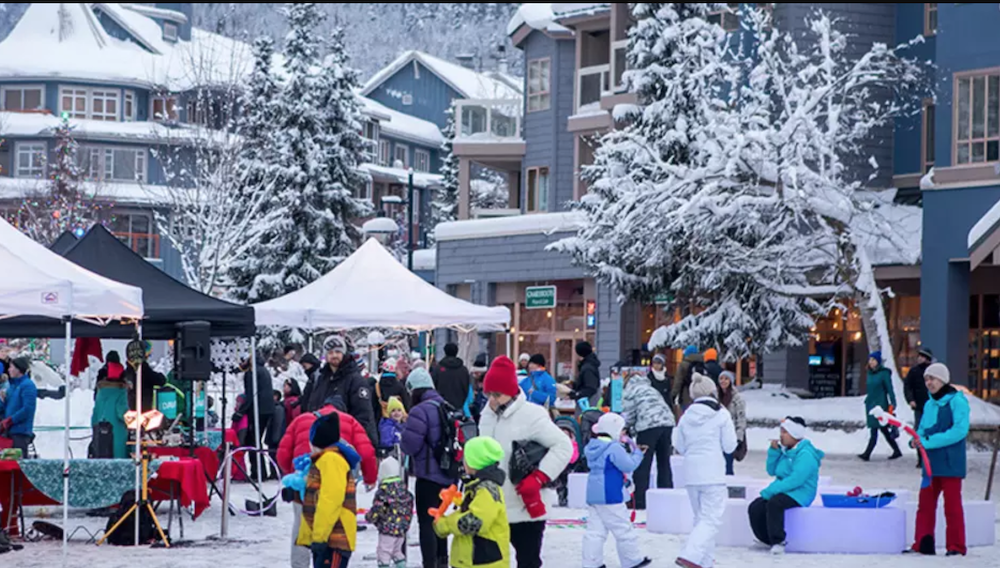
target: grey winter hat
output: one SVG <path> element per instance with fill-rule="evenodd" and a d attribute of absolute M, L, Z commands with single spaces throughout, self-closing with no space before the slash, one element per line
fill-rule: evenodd
<path fill-rule="evenodd" d="M 339 335 L 330 335 L 324 342 L 324 351 L 328 353 L 332 351 L 346 354 L 348 351 L 347 343 L 344 337 Z"/>
<path fill-rule="evenodd" d="M 704 375 L 698 373 L 694 373 L 692 379 L 690 390 L 690 395 L 693 400 L 708 397 L 718 398 L 718 390 L 716 385 L 712 379 Z"/>
<path fill-rule="evenodd" d="M 934 363 L 928 367 L 924 374 L 925 377 L 933 377 L 939 379 L 945 384 L 950 384 L 950 371 L 943 363 Z"/>

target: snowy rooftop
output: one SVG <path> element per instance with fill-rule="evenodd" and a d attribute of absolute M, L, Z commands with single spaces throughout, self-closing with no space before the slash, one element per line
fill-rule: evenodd
<path fill-rule="evenodd" d="M 575 212 L 522 215 L 508 217 L 457 221 L 438 224 L 435 230 L 436 240 L 441 241 L 470 239 L 491 237 L 576 231 L 585 221 L 585 216 Z"/>
<path fill-rule="evenodd" d="M 994 231 L 1000 223 L 1000 200 L 986 212 L 986 213 L 973 227 L 968 235 L 968 248 L 972 249 L 984 238 Z"/>
<path fill-rule="evenodd" d="M 522 3 L 521 5 L 508 24 L 507 29 L 507 35 L 512 35 L 523 25 L 527 25 L 533 29 L 541 31 L 558 32 L 570 32 L 569 29 L 559 24 L 555 23 L 556 17 L 552 3 Z"/>
<path fill-rule="evenodd" d="M 192 30 L 192 41 L 180 40 L 174 43 L 163 40 L 161 27 L 149 16 L 150 8 L 114 3 L 32 3 L 16 26 L 0 45 L 0 77 L 31 79 L 62 78 L 148 87 L 160 87 L 175 91 L 183 91 L 199 86 L 232 83 L 244 77 L 252 68 L 252 52 L 247 44 L 196 28 Z M 99 22 L 95 10 L 100 10 L 134 36 L 138 44 L 110 37 Z"/>
<path fill-rule="evenodd" d="M 74 130 L 74 136 L 78 141 L 97 140 L 132 141 L 136 142 L 182 144 L 187 141 L 201 140 L 205 141 L 212 140 L 219 143 L 224 141 L 225 134 L 218 131 L 209 130 L 193 125 L 169 125 L 153 122 L 119 122 L 82 119 L 71 119 L 70 123 Z M 47 113 L 0 112 L 0 134 L 11 136 L 34 137 L 52 137 L 61 122 L 60 118 Z"/>
<path fill-rule="evenodd" d="M 359 95 L 364 111 L 380 119 L 380 127 L 381 131 L 393 137 L 403 139 L 436 148 L 442 146 L 444 138 L 440 130 L 434 123 L 393 110 L 371 99 Z"/>
<path fill-rule="evenodd" d="M 169 203 L 172 190 L 166 187 L 136 183 L 122 183 L 118 182 L 100 183 L 85 181 L 80 183 L 84 194 L 89 198 L 95 198 L 99 201 L 113 202 L 117 204 L 142 205 L 158 205 Z M 0 177 L 0 199 L 10 200 L 15 199 L 21 199 L 27 196 L 36 195 L 48 186 L 49 180 Z"/>
<path fill-rule="evenodd" d="M 493 72 L 479 72 L 419 51 L 412 50 L 405 52 L 395 60 L 368 80 L 362 88 L 362 95 L 367 95 L 410 62 L 417 61 L 436 75 L 467 99 L 506 99 L 521 97 L 521 79 Z"/>

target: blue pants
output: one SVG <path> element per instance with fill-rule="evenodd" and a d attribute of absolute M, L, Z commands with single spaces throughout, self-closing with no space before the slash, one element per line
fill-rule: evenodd
<path fill-rule="evenodd" d="M 349 551 L 327 548 L 325 554 L 313 552 L 313 568 L 347 568 L 352 553 Z"/>
<path fill-rule="evenodd" d="M 726 463 L 726 476 L 734 476 L 734 455 L 730 453 L 724 454 Z"/>

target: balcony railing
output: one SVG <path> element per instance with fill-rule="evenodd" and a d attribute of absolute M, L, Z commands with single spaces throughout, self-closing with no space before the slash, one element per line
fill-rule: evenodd
<path fill-rule="evenodd" d="M 576 99 L 576 114 L 600 109 L 600 102 L 602 95 L 611 91 L 611 64 L 600 65 L 580 68 L 577 72 Z"/>
<path fill-rule="evenodd" d="M 512 141 L 521 139 L 522 103 L 520 99 L 485 100 L 463 99 L 455 102 L 456 127 L 456 139 L 461 139 L 467 141 Z"/>
<path fill-rule="evenodd" d="M 611 76 L 613 92 L 617 94 L 625 91 L 625 87 L 623 79 L 623 75 L 627 67 L 627 51 L 629 40 L 625 39 L 623 40 L 612 42 L 611 67 Z"/>

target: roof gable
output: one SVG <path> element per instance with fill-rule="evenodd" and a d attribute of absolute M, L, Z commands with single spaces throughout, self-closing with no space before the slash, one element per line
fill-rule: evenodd
<path fill-rule="evenodd" d="M 367 96 L 411 63 L 416 61 L 464 98 L 477 99 L 500 99 L 517 98 L 521 96 L 520 89 L 513 86 L 521 84 L 518 80 L 507 76 L 489 72 L 478 72 L 419 51 L 411 50 L 403 54 L 368 80 L 362 88 L 361 94 Z"/>

